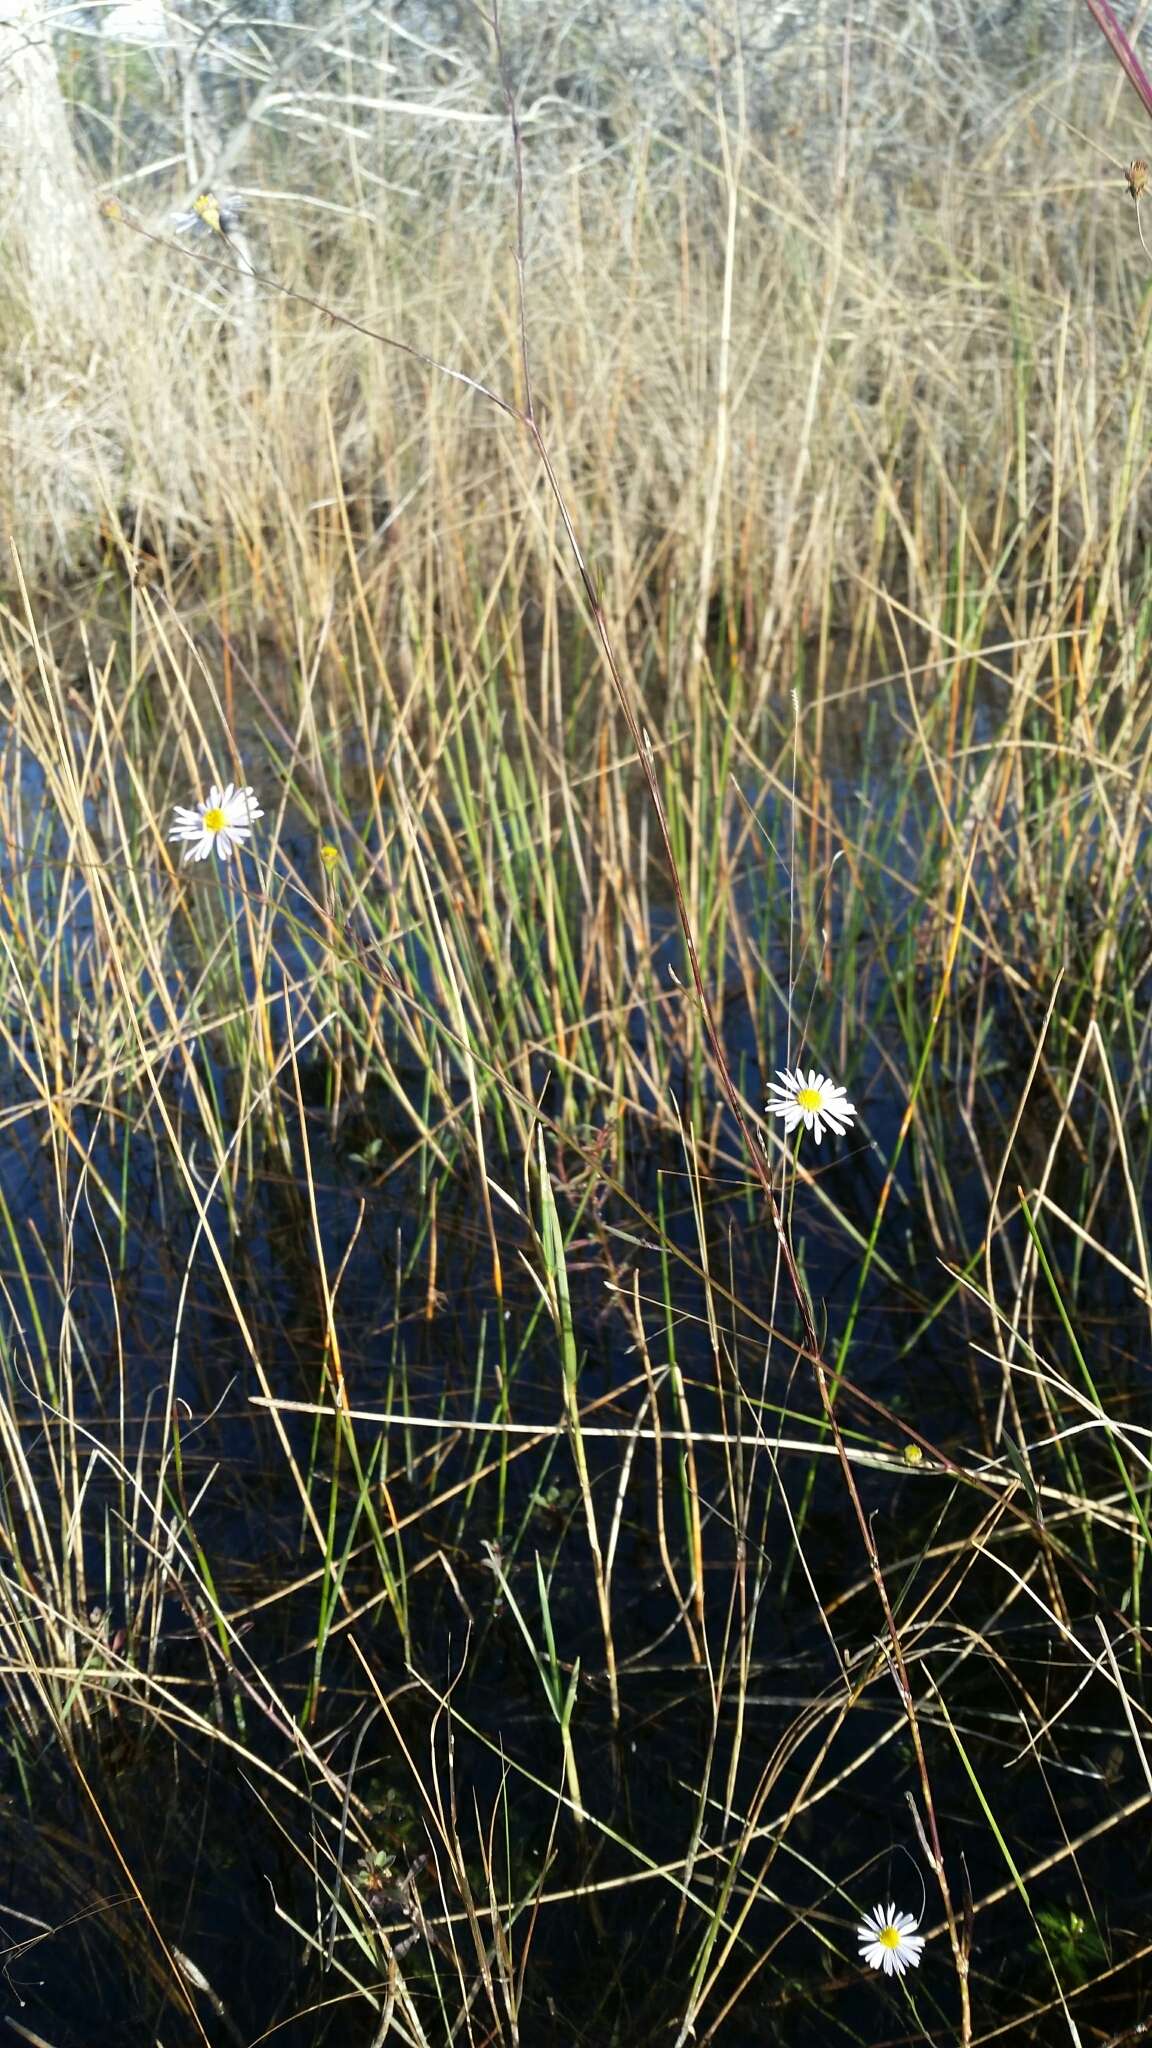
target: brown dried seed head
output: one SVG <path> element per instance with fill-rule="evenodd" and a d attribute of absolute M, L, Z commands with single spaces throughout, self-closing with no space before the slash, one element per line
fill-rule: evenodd
<path fill-rule="evenodd" d="M 1128 165 L 1126 175 L 1128 191 L 1134 200 L 1139 201 L 1147 189 L 1150 175 L 1148 161 L 1141 159 L 1135 159 Z"/>

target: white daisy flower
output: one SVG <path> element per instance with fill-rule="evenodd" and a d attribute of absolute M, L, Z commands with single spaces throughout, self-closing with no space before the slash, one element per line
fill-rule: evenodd
<path fill-rule="evenodd" d="M 861 1961 L 875 1970 L 882 1970 L 885 1974 L 903 1976 L 908 1967 L 918 1967 L 926 1938 L 917 1934 L 918 1920 L 910 1914 L 897 1912 L 893 1902 L 885 1907 L 877 1905 L 871 1913 L 865 1915 L 857 1930 Z"/>
<path fill-rule="evenodd" d="M 251 786 L 239 787 L 229 782 L 223 790 L 215 784 L 210 787 L 207 797 L 192 808 L 176 805 L 173 811 L 174 822 L 168 834 L 169 841 L 188 842 L 182 860 L 205 860 L 214 849 L 222 862 L 228 860 L 236 848 L 251 835 L 252 824 L 264 815 Z"/>
<path fill-rule="evenodd" d="M 245 204 L 240 195 L 233 192 L 217 194 L 206 190 L 199 193 L 187 208 L 170 214 L 169 223 L 176 233 L 195 232 L 201 234 L 221 233 L 226 237 L 240 226 L 240 217 Z"/>
<path fill-rule="evenodd" d="M 820 1142 L 825 1124 L 837 1136 L 845 1135 L 857 1113 L 845 1090 L 811 1068 L 806 1079 L 802 1068 L 798 1067 L 795 1073 L 778 1070 L 778 1081 L 771 1084 L 765 1112 L 784 1118 L 786 1134 L 790 1135 L 801 1124 Z"/>

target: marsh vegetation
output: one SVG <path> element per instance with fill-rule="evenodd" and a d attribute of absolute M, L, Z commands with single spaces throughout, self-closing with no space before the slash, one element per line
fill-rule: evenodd
<path fill-rule="evenodd" d="M 710 7 L 524 4 L 493 35 L 463 7 L 209 14 L 152 45 L 110 41 L 80 9 L 53 50 L 90 209 L 84 285 L 51 320 L 24 233 L 0 282 L 7 553 L 0 621 L 0 1655 L 7 1859 L 0 1996 L 13 2038 L 71 2044 L 779 2043 L 1135 2042 L 1148 2011 L 1151 1775 L 1143 1578 L 1152 1539 L 1150 1128 L 1149 261 L 1126 180 L 1145 122 L 1087 17 L 1026 5 Z M 855 1117 L 820 1140 L 765 1113 L 769 1085 L 801 1063 L 847 1089 Z M 907 1974 L 866 1968 L 857 1929 L 877 1903 L 919 1925 Z M 174 810 L 209 798 L 207 857 L 171 834 Z"/>

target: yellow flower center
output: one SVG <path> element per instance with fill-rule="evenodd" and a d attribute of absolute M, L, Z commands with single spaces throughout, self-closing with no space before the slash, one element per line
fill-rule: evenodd
<path fill-rule="evenodd" d="M 224 811 L 219 807 L 211 807 L 205 811 L 203 818 L 203 825 L 205 830 L 216 834 L 224 828 L 226 823 Z"/>
<path fill-rule="evenodd" d="M 821 1108 L 823 1100 L 822 1091 L 809 1087 L 805 1087 L 798 1090 L 796 1094 L 796 1103 L 803 1110 L 811 1112 L 817 1111 Z"/>
<path fill-rule="evenodd" d="M 888 1949 L 895 1950 L 900 1947 L 902 1938 L 900 1931 L 894 1925 L 888 1925 L 880 1933 L 878 1939 L 881 1946 Z"/>

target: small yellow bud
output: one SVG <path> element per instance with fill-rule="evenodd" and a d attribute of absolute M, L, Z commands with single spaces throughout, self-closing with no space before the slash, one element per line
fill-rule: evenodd
<path fill-rule="evenodd" d="M 223 231 L 218 202 L 214 194 L 206 190 L 194 200 L 192 210 L 215 232 L 222 235 Z"/>
<path fill-rule="evenodd" d="M 320 858 L 325 868 L 331 871 L 339 862 L 341 857 L 339 848 L 330 842 L 326 842 L 321 845 L 320 852 Z"/>

